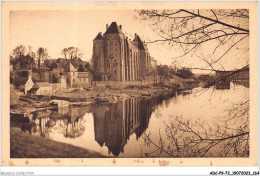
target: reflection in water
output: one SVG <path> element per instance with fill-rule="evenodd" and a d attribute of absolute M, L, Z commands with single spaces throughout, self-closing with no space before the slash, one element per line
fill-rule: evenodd
<path fill-rule="evenodd" d="M 149 100 L 142 98 L 132 98 L 115 104 L 111 104 L 106 106 L 96 106 L 93 112 L 94 120 L 95 135 L 95 139 L 99 144 L 101 146 L 105 145 L 108 147 L 109 153 L 112 152 L 114 156 L 119 156 L 120 152 L 124 152 L 124 147 L 129 139 L 130 135 L 134 133 L 136 134 L 136 140 L 138 140 L 141 136 L 148 126 L 151 115 L 155 108 L 154 107 L 163 100 L 162 97 L 157 97 Z"/>
<path fill-rule="evenodd" d="M 225 118 L 226 113 L 225 109 L 229 108 L 244 100 L 248 99 L 249 89 L 240 85 L 232 83 L 230 89 L 222 90 L 208 89 L 208 91 L 201 93 L 200 87 L 191 91 L 179 92 L 171 96 L 164 96 L 149 98 L 133 98 L 112 104 L 101 104 L 86 108 L 78 107 L 59 109 L 55 111 L 51 110 L 41 111 L 33 113 L 31 123 L 23 122 L 22 129 L 36 135 L 44 136 L 53 140 L 70 144 L 99 152 L 103 155 L 107 156 L 130 157 L 169 157 L 167 153 L 161 153 L 156 146 L 147 143 L 147 136 L 156 144 L 165 147 L 166 152 L 170 153 L 172 156 L 193 157 L 198 156 L 183 150 L 171 146 L 176 143 L 171 140 L 172 135 L 168 135 L 170 127 L 175 134 L 174 139 L 181 143 L 182 139 L 189 139 L 193 136 L 184 136 L 177 122 L 175 117 L 180 117 L 183 121 L 192 123 L 195 130 L 201 130 L 204 128 L 198 128 L 198 122 L 206 121 L 212 129 L 214 134 L 216 134 L 213 129 L 214 125 L 218 125 L 220 117 Z M 214 154 L 209 153 L 209 156 L 214 156 Z M 188 130 L 184 128 L 182 130 Z"/>
<path fill-rule="evenodd" d="M 117 156 L 121 153 L 124 153 L 124 147 L 132 134 L 135 134 L 137 140 L 141 137 L 145 130 L 147 129 L 152 112 L 165 100 L 166 104 L 170 103 L 170 98 L 176 94 L 166 97 L 161 96 L 152 98 L 131 98 L 127 100 L 113 104 L 99 104 L 94 107 L 92 112 L 94 123 L 94 130 L 95 140 L 99 145 L 100 147 L 105 146 L 108 148 L 108 154 L 112 153 L 114 157 Z M 34 112 L 33 115 L 33 123 L 27 124 L 31 127 L 28 131 L 33 134 L 54 139 L 58 138 L 54 135 L 60 134 L 66 138 L 78 138 L 84 134 L 85 130 L 85 124 L 86 120 L 83 116 L 90 111 L 86 108 L 76 107 L 78 108 L 58 108 L 58 111 L 54 111 L 50 110 Z M 54 136 L 50 137 L 50 133 Z M 92 140 L 87 142 L 93 142 Z"/>
<path fill-rule="evenodd" d="M 58 111 L 53 111 L 49 110 L 43 111 L 38 111 L 33 113 L 33 123 L 31 123 L 31 128 L 32 134 L 37 134 L 44 137 L 48 137 L 50 133 L 53 128 L 58 128 L 59 133 L 63 134 L 65 136 L 63 137 L 74 138 L 81 136 L 84 132 L 85 128 L 83 125 L 82 117 L 84 116 L 87 111 L 83 111 L 85 110 L 81 108 L 58 108 Z"/>

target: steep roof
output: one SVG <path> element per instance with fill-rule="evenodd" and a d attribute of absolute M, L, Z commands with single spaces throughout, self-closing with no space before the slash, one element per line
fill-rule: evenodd
<path fill-rule="evenodd" d="M 49 87 L 50 86 L 49 82 L 36 82 L 33 86 L 32 88 L 35 89 L 39 89 L 41 87 Z"/>
<path fill-rule="evenodd" d="M 129 39 L 126 40 L 126 41 L 129 47 L 129 48 L 133 48 L 138 49 L 138 47 L 135 42 Z"/>
<path fill-rule="evenodd" d="M 98 33 L 98 34 L 95 38 L 94 40 L 103 40 L 103 37 L 101 33 Z"/>
<path fill-rule="evenodd" d="M 141 50 L 143 50 L 147 49 L 146 45 L 144 44 L 138 35 L 136 35 L 134 40 L 136 40 L 138 44 L 138 48 Z"/>
<path fill-rule="evenodd" d="M 16 81 L 14 82 L 15 86 L 25 85 L 28 80 L 28 77 L 20 77 L 14 80 Z"/>
<path fill-rule="evenodd" d="M 90 77 L 90 73 L 88 72 L 78 72 L 78 76 L 76 77 L 81 78 L 89 78 Z"/>
<path fill-rule="evenodd" d="M 104 34 L 110 34 L 119 33 L 117 34 L 122 33 L 123 33 L 121 29 L 119 27 L 116 22 L 112 22 L 110 26 L 108 28 Z"/>
<path fill-rule="evenodd" d="M 73 65 L 69 62 L 69 63 L 66 64 L 64 70 L 66 72 L 77 72 L 77 71 Z"/>

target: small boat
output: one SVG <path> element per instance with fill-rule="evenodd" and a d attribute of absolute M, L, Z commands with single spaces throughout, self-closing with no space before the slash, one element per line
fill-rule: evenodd
<path fill-rule="evenodd" d="M 52 100 L 48 103 L 52 106 L 58 106 L 59 108 L 62 107 L 60 108 L 65 107 L 69 107 L 69 102 L 64 100 L 58 100 L 54 99 L 56 100 Z"/>
<path fill-rule="evenodd" d="M 82 106 L 82 103 L 80 102 L 71 102 L 70 105 L 75 106 L 80 106 L 78 107 Z"/>
<path fill-rule="evenodd" d="M 140 93 L 142 94 L 140 95 L 145 96 L 151 96 L 151 93 L 144 91 Z"/>

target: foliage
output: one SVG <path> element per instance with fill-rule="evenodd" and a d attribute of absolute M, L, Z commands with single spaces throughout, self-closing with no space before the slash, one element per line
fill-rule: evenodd
<path fill-rule="evenodd" d="M 45 61 L 48 57 L 48 53 L 46 48 L 40 47 L 40 49 L 39 47 L 37 51 L 38 63 L 38 68 L 42 67 L 41 66 L 41 63 L 44 63 L 44 59 Z"/>
<path fill-rule="evenodd" d="M 80 72 L 84 72 L 85 70 L 85 69 L 82 64 L 80 64 L 78 70 Z"/>
<path fill-rule="evenodd" d="M 55 61 L 56 60 L 48 59 L 44 61 L 44 63 L 46 66 L 47 67 L 51 70 L 57 69 L 58 65 Z"/>
<path fill-rule="evenodd" d="M 158 75 L 163 77 L 168 78 L 170 77 L 170 70 L 169 66 L 165 65 L 159 65 L 157 66 L 158 74 Z"/>
<path fill-rule="evenodd" d="M 83 54 L 77 47 L 70 47 L 62 49 L 62 53 L 64 56 L 66 60 L 68 55 L 69 58 L 69 60 L 70 58 L 72 62 L 72 59 L 77 59 L 82 58 Z"/>
<path fill-rule="evenodd" d="M 34 63 L 35 53 L 31 52 L 29 48 L 29 51 L 26 55 L 26 47 L 23 45 L 19 45 L 13 50 L 10 56 L 10 64 L 12 64 L 14 70 L 27 69 L 32 69 L 32 67 L 36 64 Z"/>
<path fill-rule="evenodd" d="M 183 69 L 178 69 L 178 72 L 177 70 L 176 75 L 180 77 L 185 79 L 189 79 L 193 77 L 193 73 L 189 70 L 191 69 L 181 68 Z"/>
<path fill-rule="evenodd" d="M 20 45 L 16 47 L 13 51 L 13 53 L 12 53 L 14 58 L 22 59 L 20 58 L 25 55 L 26 49 L 27 48 L 23 45 Z"/>

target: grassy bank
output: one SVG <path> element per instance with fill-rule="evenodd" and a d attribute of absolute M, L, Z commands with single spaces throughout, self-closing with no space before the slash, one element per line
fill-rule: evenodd
<path fill-rule="evenodd" d="M 103 157 L 102 155 L 93 151 L 85 149 L 68 144 L 58 142 L 42 137 L 32 135 L 25 132 L 22 132 L 21 129 L 17 128 L 11 128 L 10 131 L 10 154 L 11 158 L 84 158 L 99 157 Z"/>
<path fill-rule="evenodd" d="M 91 104 L 99 103 L 100 101 L 105 102 L 110 102 L 112 103 L 128 99 L 132 97 L 145 96 L 157 96 L 176 91 L 177 90 L 184 90 L 191 89 L 197 86 L 195 81 L 192 79 L 183 79 L 176 76 L 174 79 L 169 79 L 161 81 L 160 84 L 155 85 L 151 82 L 116 82 L 112 81 L 102 82 L 95 82 L 93 86 L 87 89 L 81 88 L 70 88 L 66 89 L 58 90 L 52 93 L 52 95 L 46 96 L 24 95 L 11 97 L 11 107 L 11 111 L 17 113 L 30 113 L 31 111 L 35 111 L 39 108 L 48 106 L 48 102 L 53 99 L 59 99 L 69 101 L 71 105 L 77 104 L 78 103 L 82 106 L 87 106 Z M 15 95 L 15 92 L 11 94 Z"/>

